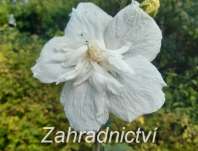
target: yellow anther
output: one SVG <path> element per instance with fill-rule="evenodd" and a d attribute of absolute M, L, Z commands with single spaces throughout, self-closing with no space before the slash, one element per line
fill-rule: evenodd
<path fill-rule="evenodd" d="M 100 48 L 99 47 L 96 43 L 96 42 L 93 41 L 88 43 L 87 58 L 90 60 L 95 62 L 99 64 L 103 62 L 105 58 L 103 54 L 103 50 Z"/>

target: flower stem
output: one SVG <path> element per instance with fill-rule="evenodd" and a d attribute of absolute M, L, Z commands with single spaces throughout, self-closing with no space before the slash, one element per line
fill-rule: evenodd
<path fill-rule="evenodd" d="M 101 144 L 97 142 L 96 145 L 96 150 L 94 151 L 101 151 Z"/>
<path fill-rule="evenodd" d="M 93 151 L 101 151 L 101 144 L 98 141 L 96 136 L 95 143 L 93 144 Z M 96 135 L 97 136 L 97 135 Z"/>

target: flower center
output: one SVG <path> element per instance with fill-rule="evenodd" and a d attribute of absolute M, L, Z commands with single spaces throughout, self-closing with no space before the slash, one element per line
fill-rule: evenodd
<path fill-rule="evenodd" d="M 97 63 L 100 64 L 105 60 L 105 57 L 103 51 L 97 44 L 95 41 L 92 41 L 88 43 L 87 55 L 86 53 L 86 55 L 89 60 Z"/>

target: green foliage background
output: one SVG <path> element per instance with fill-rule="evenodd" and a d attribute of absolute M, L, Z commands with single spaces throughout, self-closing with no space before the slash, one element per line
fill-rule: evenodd
<path fill-rule="evenodd" d="M 71 143 L 59 145 L 59 144 L 44 145 L 39 142 L 45 134 L 42 127 L 47 126 L 54 126 L 58 129 L 67 130 L 68 126 L 68 122 L 64 114 L 63 109 L 59 102 L 59 97 L 61 86 L 49 85 L 40 84 L 37 80 L 33 78 L 30 69 L 38 56 L 43 45 L 48 40 L 55 35 L 63 34 L 64 28 L 69 18 L 68 16 L 72 8 L 76 6 L 79 0 L 29 0 L 29 3 L 23 3 L 23 0 L 18 0 L 16 4 L 12 4 L 9 0 L 0 0 L 0 151 L 40 151 L 47 150 L 51 151 L 55 150 L 62 151 L 91 151 L 91 144 L 86 143 L 76 144 Z M 154 63 L 163 75 L 168 86 L 165 90 L 166 94 L 166 102 L 163 108 L 157 112 L 140 118 L 133 122 L 128 124 L 112 116 L 111 130 L 121 130 L 122 126 L 126 126 L 128 130 L 134 130 L 138 127 L 142 127 L 145 131 L 154 129 L 155 127 L 159 127 L 159 132 L 156 144 L 149 143 L 145 144 L 129 144 L 123 147 L 119 145 L 104 145 L 106 150 L 121 151 L 127 150 L 136 151 L 195 151 L 198 147 L 198 0 L 161 0 L 161 6 L 159 12 L 155 18 L 163 32 L 164 38 L 161 52 Z M 122 8 L 130 2 L 130 0 L 90 0 L 101 7 L 110 14 L 114 15 Z M 16 28 L 8 27 L 8 18 L 9 14 L 14 14 L 17 24 Z"/>

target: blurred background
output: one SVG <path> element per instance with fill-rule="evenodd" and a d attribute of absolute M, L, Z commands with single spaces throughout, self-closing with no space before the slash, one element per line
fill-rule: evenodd
<path fill-rule="evenodd" d="M 63 31 L 69 19 L 69 14 L 72 8 L 78 4 L 81 0 L 0 0 L 0 151 L 41 151 L 45 150 L 50 151 L 91 151 L 91 144 L 82 143 L 78 144 L 73 143 L 44 145 L 39 143 L 45 134 L 45 130 L 41 129 L 45 126 L 54 126 L 60 130 L 66 130 L 69 126 L 62 107 L 59 102 L 60 91 L 62 86 L 59 86 L 42 84 L 33 77 L 30 69 L 38 56 L 44 43 L 54 36 L 63 34 Z M 162 74 L 169 87 L 165 88 L 166 98 L 166 102 L 162 109 L 155 113 L 141 117 L 131 123 L 126 123 L 115 117 L 112 117 L 110 125 L 111 130 L 120 130 L 124 126 L 129 130 L 135 130 L 139 126 L 146 132 L 155 128 L 159 127 L 156 143 L 138 144 L 104 144 L 104 151 L 196 151 L 198 148 L 198 0 L 160 0 L 161 6 L 155 18 L 163 33 L 163 39 L 161 52 L 153 63 L 154 63 Z M 98 5 L 110 14 L 114 15 L 121 9 L 131 2 L 129 0 L 88 0 Z"/>

